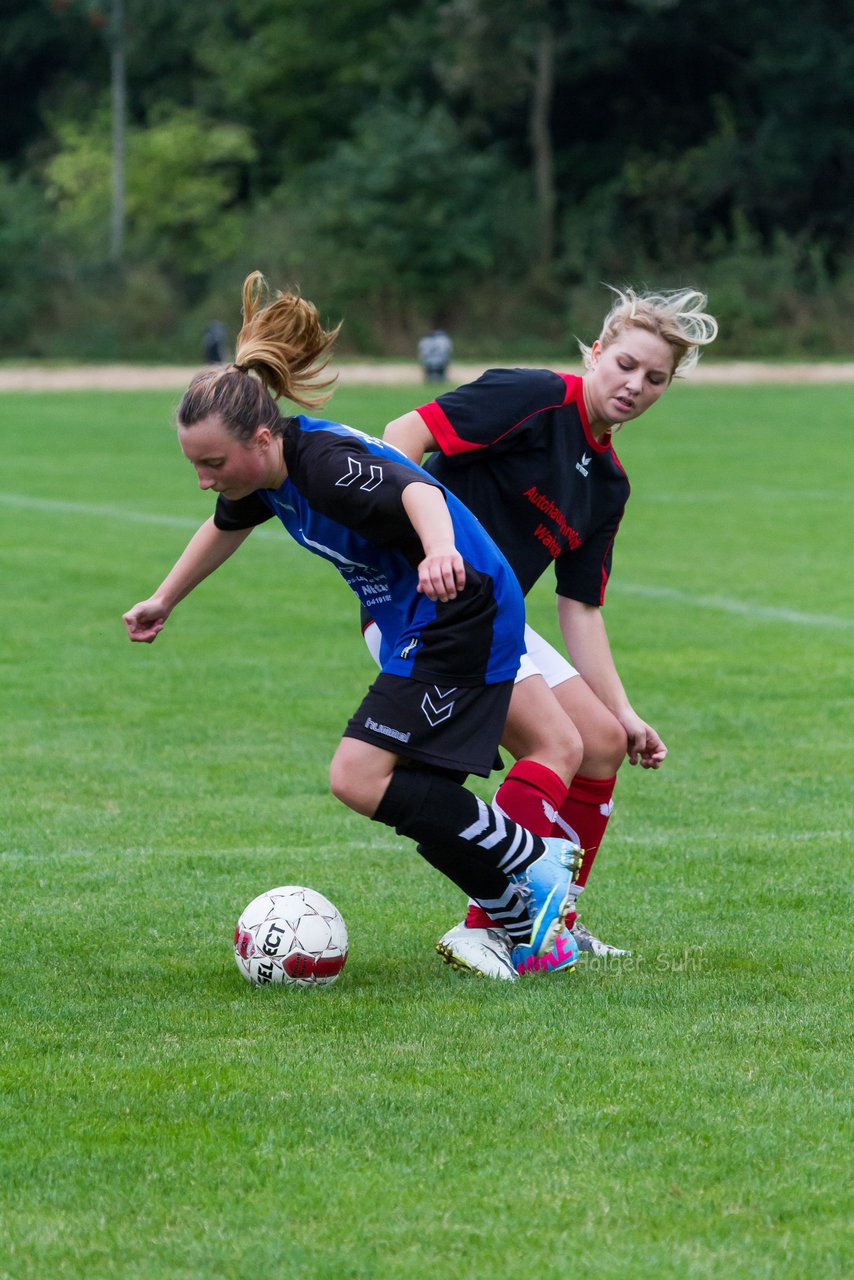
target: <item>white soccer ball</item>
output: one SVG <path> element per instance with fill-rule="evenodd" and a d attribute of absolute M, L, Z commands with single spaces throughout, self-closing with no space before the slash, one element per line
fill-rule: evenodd
<path fill-rule="evenodd" d="M 301 886 L 282 886 L 263 893 L 251 901 L 242 912 L 235 931 L 234 950 L 237 966 L 246 980 L 256 985 L 279 984 L 298 987 L 329 986 L 340 976 L 348 955 L 348 936 L 344 920 L 334 905 L 320 892 Z"/>

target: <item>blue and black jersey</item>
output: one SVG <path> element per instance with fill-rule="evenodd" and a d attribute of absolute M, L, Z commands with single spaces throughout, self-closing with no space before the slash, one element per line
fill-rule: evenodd
<path fill-rule="evenodd" d="M 514 679 L 523 647 L 524 605 L 512 568 L 476 519 L 446 488 L 390 445 L 341 424 L 300 415 L 286 421 L 283 439 L 287 478 L 277 490 L 260 490 L 238 501 L 219 496 L 213 521 L 220 530 L 245 529 L 277 516 L 296 542 L 332 563 L 380 626 L 383 637 L 382 669 L 389 674 L 463 686 L 499 683 Z M 431 601 L 417 591 L 417 567 L 425 553 L 402 504 L 403 490 L 415 480 L 443 490 L 454 527 L 455 546 L 465 562 L 466 586 L 454 601 Z"/>
<path fill-rule="evenodd" d="M 438 397 L 418 410 L 440 449 L 425 464 L 427 471 L 462 500 L 498 543 L 513 568 L 525 594 L 550 564 L 554 564 L 558 595 L 601 606 L 611 568 L 613 544 L 629 494 L 629 483 L 609 440 L 600 443 L 591 433 L 583 398 L 582 378 L 573 375 L 533 369 L 491 369 L 477 380 Z"/>

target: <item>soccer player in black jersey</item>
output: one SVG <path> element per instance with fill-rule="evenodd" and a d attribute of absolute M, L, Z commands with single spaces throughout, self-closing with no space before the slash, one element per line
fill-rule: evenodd
<path fill-rule="evenodd" d="M 516 760 L 496 795 L 496 805 L 517 821 L 542 834 L 564 833 L 586 850 L 578 884 L 584 886 L 610 816 L 617 770 L 623 759 L 656 770 L 668 754 L 659 734 L 634 711 L 614 665 L 601 612 L 615 540 L 629 493 L 629 483 L 613 447 L 614 432 L 647 411 L 665 393 L 675 375 L 688 372 L 717 333 L 717 323 L 705 311 L 706 297 L 693 289 L 640 295 L 630 289 L 618 292 L 598 338 L 589 348 L 582 344 L 583 377 L 546 370 L 497 369 L 389 423 L 384 438 L 418 462 L 429 452 L 426 470 L 465 502 L 506 554 L 525 594 L 551 564 L 555 569 L 559 626 L 571 663 L 529 627 L 502 743 Z M 484 912 L 472 904 L 464 925 L 452 929 L 439 943 L 440 954 L 452 964 L 503 978 L 505 941 Z M 626 954 L 594 937 L 572 916 L 569 923 L 581 948 L 599 954 Z M 369 646 L 377 638 L 366 629 Z"/>
<path fill-rule="evenodd" d="M 562 964 L 570 966 L 578 952 L 564 927 L 580 850 L 566 838 L 545 838 L 522 827 L 460 785 L 469 771 L 486 777 L 493 766 L 524 643 L 524 608 L 518 584 L 507 561 L 468 510 L 437 481 L 393 448 L 340 423 L 299 415 L 283 418 L 276 400 L 282 396 L 310 408 L 322 402 L 317 382 L 337 332 L 322 329 L 313 305 L 294 294 L 279 294 L 270 302 L 264 278 L 255 272 L 244 282 L 243 313 L 235 364 L 197 375 L 182 399 L 177 415 L 179 442 L 203 489 L 219 494 L 214 515 L 199 528 L 157 591 L 123 615 L 130 640 L 152 643 L 177 604 L 236 551 L 256 525 L 276 516 L 299 544 L 335 567 L 363 604 L 369 603 L 385 630 L 381 672 L 347 726 L 329 769 L 332 790 L 347 806 L 417 841 L 420 853 L 498 920 L 514 945 L 505 960 L 511 978 L 561 943 Z"/>

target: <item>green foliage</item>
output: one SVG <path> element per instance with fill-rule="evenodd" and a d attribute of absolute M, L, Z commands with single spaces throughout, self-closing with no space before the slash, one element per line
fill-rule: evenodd
<path fill-rule="evenodd" d="M 25 344 L 25 336 L 33 326 L 41 308 L 42 292 L 49 278 L 50 266 L 44 255 L 44 248 L 50 229 L 50 211 L 39 188 L 29 176 L 12 177 L 5 166 L 0 166 L 0 339 L 8 349 L 20 351 Z"/>
<path fill-rule="evenodd" d="M 0 68 L 3 82 L 4 108 L 0 114 L 0 161 L 19 167 L 36 167 L 30 152 L 39 150 L 46 130 L 45 113 L 60 106 L 71 115 L 79 108 L 87 111 L 91 102 L 92 86 L 99 83 L 99 75 L 106 67 L 102 31 L 91 24 L 86 6 L 76 0 L 0 0 L 0 20 L 3 36 L 0 46 Z"/>
<path fill-rule="evenodd" d="M 255 155 L 248 133 L 239 126 L 201 119 L 195 112 L 183 110 L 154 121 L 136 138 L 129 138 L 128 191 L 128 216 L 136 255 L 172 265 L 186 277 L 203 277 L 216 265 L 231 256 L 240 240 L 241 216 L 234 206 L 243 173 Z"/>
<path fill-rule="evenodd" d="M 5 786 L 0 794 L 3 1051 L 0 1057 L 0 1275 L 11 1280 L 193 1280 L 256 1273 L 334 1280 L 488 1280 L 582 1272 L 603 1280 L 847 1280 L 852 1266 L 848 1203 L 851 996 L 845 908 L 850 897 L 852 628 L 845 560 L 851 540 L 848 472 L 825 461 L 850 458 L 847 387 L 677 387 L 617 444 L 634 486 L 605 607 L 616 657 L 635 704 L 661 731 L 672 753 L 659 774 L 621 769 L 615 813 L 583 903 L 589 925 L 635 950 L 624 963 L 586 962 L 566 979 L 497 984 L 456 978 L 433 954 L 433 942 L 460 914 L 462 897 L 391 832 L 344 810 L 327 792 L 327 759 L 372 674 L 351 596 L 335 572 L 266 529 L 181 605 L 154 647 L 129 645 L 119 614 L 149 591 L 211 508 L 173 439 L 174 394 L 21 394 L 0 398 L 5 470 L 0 502 L 6 680 L 0 738 Z M 352 951 L 340 983 L 323 992 L 254 991 L 242 983 L 230 953 L 234 920 L 249 897 L 275 883 L 309 881 L 337 901 L 349 925 Z M 422 397 L 416 387 L 340 390 L 331 405 L 339 417 L 374 431 Z M 545 581 L 530 602 L 534 624 L 554 635 L 554 589 Z"/>
<path fill-rule="evenodd" d="M 243 170 L 252 161 L 252 145 L 244 128 L 208 120 L 187 109 L 158 113 L 145 128 L 130 128 L 127 135 L 126 194 L 128 253 L 132 260 L 156 262 L 186 280 L 202 276 L 233 253 L 240 236 L 240 216 L 233 208 Z M 64 119 L 54 120 L 58 150 L 46 167 L 49 196 L 58 210 L 59 226 L 83 256 L 95 261 L 106 256 L 105 232 L 109 221 L 112 174 L 110 117 L 102 108 L 86 122 Z"/>
<path fill-rule="evenodd" d="M 163 356 L 196 315 L 223 311 L 220 299 L 262 258 L 301 278 L 323 307 L 346 314 L 348 339 L 374 351 L 410 350 L 417 331 L 439 314 L 463 346 L 549 341 L 602 280 L 693 281 L 714 296 L 719 271 L 725 310 L 738 313 L 732 341 L 757 353 L 846 352 L 845 319 L 850 293 L 854 56 L 845 8 L 826 0 L 782 0 L 773 8 L 744 0 L 629 0 L 617 6 L 577 0 L 410 0 L 390 6 L 382 0 L 323 6 L 312 0 L 221 0 L 217 3 L 126 0 L 127 134 L 127 268 L 169 280 L 179 314 L 173 324 L 140 334 L 147 351 L 160 341 Z M 54 216 L 15 234 L 29 245 L 37 231 L 43 262 L 61 264 L 67 349 L 90 306 L 91 282 L 107 256 L 111 211 L 110 66 L 117 35 L 101 0 L 7 0 L 0 64 L 8 100 L 0 125 L 0 163 L 43 191 Z M 20 350 L 40 345 L 41 317 L 24 301 Z M 732 355 L 725 331 L 717 350 Z"/>
<path fill-rule="evenodd" d="M 726 336 L 726 350 L 744 356 L 773 356 L 779 352 L 779 333 L 788 333 L 791 347 L 806 355 L 821 356 L 838 349 L 844 350 L 847 343 L 845 314 L 854 296 L 854 268 L 839 276 L 832 287 L 826 258 L 818 245 L 809 243 L 805 236 L 791 237 L 778 230 L 767 252 L 762 250 L 746 222 L 741 219 L 731 240 L 721 243 L 711 242 L 708 253 L 709 268 L 713 271 L 716 314 Z"/>
<path fill-rule="evenodd" d="M 471 154 L 451 115 L 440 105 L 427 109 L 385 101 L 359 118 L 353 139 L 341 143 L 326 159 L 308 167 L 300 184 L 285 184 L 269 203 L 286 207 L 288 233 L 300 245 L 313 282 L 328 306 L 372 308 L 383 311 L 385 332 L 390 336 L 402 326 L 409 346 L 414 334 L 406 322 L 414 313 L 422 325 L 427 318 L 449 315 L 466 289 L 496 269 L 502 259 L 524 261 L 525 220 L 518 216 L 526 209 L 516 180 L 496 149 Z"/>
<path fill-rule="evenodd" d="M 425 61 L 424 47 L 412 50 L 412 27 L 422 34 L 423 11 L 430 9 L 436 0 L 389 5 L 386 0 L 348 0 L 348 4 L 319 5 L 313 0 L 228 0 L 210 11 L 194 33 L 194 58 L 205 78 L 196 85 L 195 97 L 207 112 L 240 122 L 249 130 L 258 153 L 254 176 L 256 197 L 270 192 L 288 177 L 326 155 L 338 142 L 349 137 L 358 118 L 386 91 L 413 90 L 413 75 Z"/>
<path fill-rule="evenodd" d="M 57 225 L 60 235 L 69 239 L 84 260 L 97 262 L 106 259 L 110 211 L 112 172 L 109 113 L 103 108 L 88 121 L 59 117 L 54 120 L 56 151 L 45 166 L 46 195 L 57 211 Z"/>
<path fill-rule="evenodd" d="M 170 339 L 176 328 L 176 316 L 182 312 L 181 301 L 171 277 L 156 268 L 142 265 L 129 267 L 122 273 L 105 265 L 70 277 L 67 287 L 50 291 L 42 300 L 39 329 L 32 341 L 32 354 L 43 357 L 93 360 L 161 360 L 165 349 L 172 349 Z M 187 350 L 187 359 L 200 359 L 201 326 Z"/>

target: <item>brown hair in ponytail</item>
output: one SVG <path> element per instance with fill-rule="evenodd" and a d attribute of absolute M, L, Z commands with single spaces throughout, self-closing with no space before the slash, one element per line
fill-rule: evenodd
<path fill-rule="evenodd" d="M 243 287 L 243 325 L 238 336 L 234 365 L 198 374 L 190 385 L 177 410 L 177 422 L 187 427 L 216 413 L 233 436 L 247 442 L 261 425 L 281 431 L 282 417 L 276 401 L 281 396 L 307 408 L 318 408 L 329 398 L 335 377 L 320 378 L 331 358 L 331 350 L 341 326 L 326 331 L 321 325 L 316 307 L 297 293 L 277 293 L 272 298 L 265 278 L 256 270 L 245 279 Z"/>

